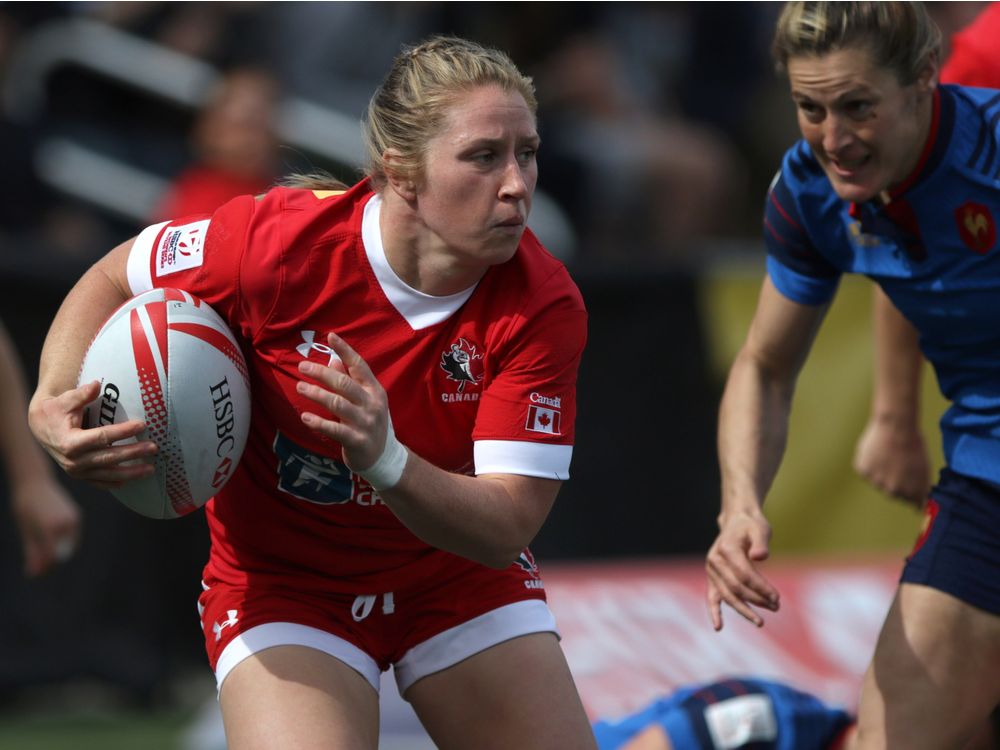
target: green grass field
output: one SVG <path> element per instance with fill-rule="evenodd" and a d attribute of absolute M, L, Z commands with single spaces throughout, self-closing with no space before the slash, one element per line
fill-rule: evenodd
<path fill-rule="evenodd" d="M 130 713 L 126 714 L 54 715 L 34 714 L 28 717 L 0 716 L 0 750 L 180 750 L 183 731 L 191 719 L 188 713 Z"/>

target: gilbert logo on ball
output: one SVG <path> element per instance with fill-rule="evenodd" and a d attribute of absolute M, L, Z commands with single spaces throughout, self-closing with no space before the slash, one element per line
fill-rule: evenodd
<path fill-rule="evenodd" d="M 85 356 L 78 383 L 101 381 L 99 397 L 85 408 L 84 426 L 92 428 L 139 418 L 148 425 L 142 438 L 153 440 L 160 449 L 153 459 L 157 471 L 147 479 L 130 482 L 111 491 L 124 505 L 145 516 L 161 519 L 176 518 L 200 508 L 232 477 L 246 444 L 250 418 L 250 389 L 246 362 L 234 337 L 223 319 L 204 302 L 183 290 L 155 289 L 133 298 L 115 311 L 98 331 Z"/>

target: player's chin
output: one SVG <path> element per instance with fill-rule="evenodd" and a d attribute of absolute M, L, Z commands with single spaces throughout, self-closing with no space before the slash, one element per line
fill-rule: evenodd
<path fill-rule="evenodd" d="M 860 175 L 849 178 L 837 174 L 828 169 L 827 174 L 833 188 L 838 197 L 843 201 L 855 203 L 864 203 L 875 198 L 884 189 L 884 185 L 872 175 Z"/>
<path fill-rule="evenodd" d="M 523 232 L 523 228 L 515 234 L 513 233 L 503 233 L 498 236 L 489 237 L 484 244 L 483 254 L 491 266 L 507 262 L 516 254 Z"/>

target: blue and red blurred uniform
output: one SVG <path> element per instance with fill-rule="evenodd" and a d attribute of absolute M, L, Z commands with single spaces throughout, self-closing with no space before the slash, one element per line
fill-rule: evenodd
<path fill-rule="evenodd" d="M 650 726 L 659 725 L 668 737 L 674 750 L 717 750 L 741 748 L 757 750 L 833 750 L 839 746 L 853 720 L 846 711 L 825 705 L 816 697 L 776 682 L 760 679 L 734 678 L 713 683 L 685 687 L 666 697 L 657 700 L 638 712 L 616 721 L 599 721 L 593 726 L 599 750 L 615 750 Z"/>
<path fill-rule="evenodd" d="M 876 281 L 919 333 L 921 350 L 935 369 L 940 388 L 952 404 L 940 421 L 947 465 L 928 505 L 930 527 L 921 537 L 903 575 L 903 581 L 933 586 L 987 611 L 1000 613 L 1000 327 L 1000 257 L 996 225 L 1000 212 L 1000 91 L 944 85 L 935 94 L 932 128 L 916 168 L 908 178 L 875 200 L 856 205 L 839 198 L 807 143 L 801 140 L 786 153 L 781 170 L 768 193 L 765 215 L 768 274 L 779 292 L 796 303 L 822 306 L 833 298 L 841 273 L 860 273 Z"/>

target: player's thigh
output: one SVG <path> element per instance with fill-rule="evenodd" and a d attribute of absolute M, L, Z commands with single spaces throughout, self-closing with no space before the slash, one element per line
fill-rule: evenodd
<path fill-rule="evenodd" d="M 673 745 L 662 726 L 654 723 L 638 733 L 625 744 L 621 746 L 620 750 L 673 750 Z"/>
<path fill-rule="evenodd" d="M 219 697 L 229 750 L 376 750 L 378 743 L 378 695 L 369 682 L 353 669 L 332 656 L 304 646 L 278 646 L 258 652 L 241 661 L 226 677 Z"/>
<path fill-rule="evenodd" d="M 859 714 L 859 729 L 855 747 L 861 750 L 904 747 L 913 750 L 959 747 L 977 731 L 1000 698 L 1000 617 L 972 606 L 948 594 L 926 586 L 903 583 L 887 615 L 863 686 Z"/>
<path fill-rule="evenodd" d="M 511 639 L 486 649 L 448 668 L 420 679 L 407 690 L 405 695 L 440 750 L 455 750 L 473 747 L 484 750 L 517 748 L 521 750 L 585 750 L 596 747 L 590 725 L 557 638 L 551 633 L 536 633 Z"/>

